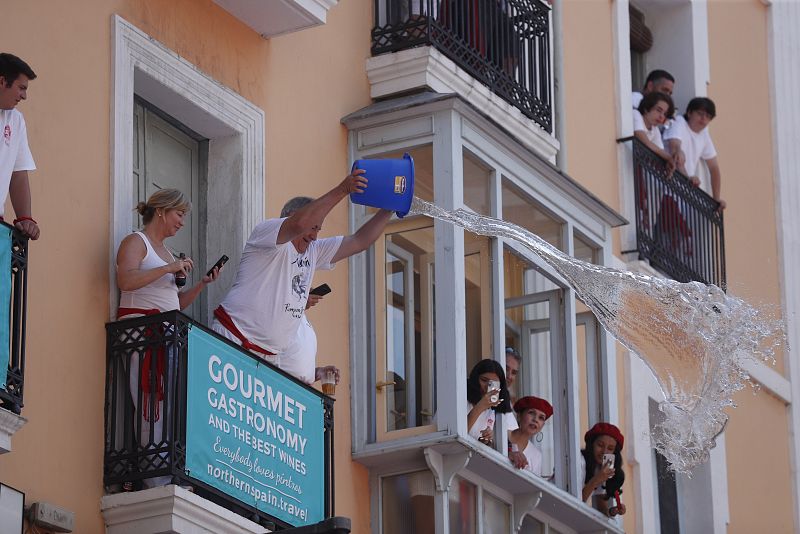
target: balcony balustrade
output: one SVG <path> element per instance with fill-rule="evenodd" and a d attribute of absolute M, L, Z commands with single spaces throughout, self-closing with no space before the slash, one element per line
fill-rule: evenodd
<path fill-rule="evenodd" d="M 677 171 L 669 175 L 662 159 L 634 137 L 619 140 L 633 142 L 633 166 L 637 250 L 641 259 L 650 261 L 651 266 L 679 282 L 695 281 L 716 285 L 725 290 L 726 280 L 723 213 L 719 208 L 719 203 L 702 190 L 692 185 L 686 177 Z"/>
<path fill-rule="evenodd" d="M 23 402 L 25 359 L 25 342 L 27 299 L 27 277 L 28 239 L 11 226 L 0 222 L 0 406 L 17 414 L 21 413 Z"/>
<path fill-rule="evenodd" d="M 189 485 L 197 495 L 273 530 L 309 527 L 331 517 L 334 505 L 333 482 L 333 400 L 241 349 L 177 311 L 107 323 L 107 366 L 105 408 L 105 444 L 104 483 L 109 493 L 139 490 L 166 484 Z"/>
<path fill-rule="evenodd" d="M 550 13 L 549 5 L 538 0 L 375 0 L 375 25 L 372 31 L 372 54 L 376 55 L 403 50 L 419 46 L 433 46 L 471 75 L 514 106 L 548 133 L 552 133 L 552 95 Z"/>

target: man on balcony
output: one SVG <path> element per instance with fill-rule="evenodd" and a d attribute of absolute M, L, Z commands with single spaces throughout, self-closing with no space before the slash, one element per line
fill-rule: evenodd
<path fill-rule="evenodd" d="M 367 249 L 382 233 L 391 216 L 391 211 L 380 210 L 353 235 L 317 239 L 325 218 L 334 206 L 351 193 L 363 191 L 368 185 L 362 170 L 355 170 L 340 183 L 320 198 L 296 197 L 284 206 L 280 218 L 266 220 L 256 225 L 246 243 L 232 288 L 216 310 L 212 327 L 215 331 L 309 384 L 321 379 L 326 368 L 315 368 L 316 348 L 316 335 L 305 317 L 314 271 L 318 269 L 330 270 L 336 262 Z M 309 304 L 316 303 L 317 297 Z"/>
<path fill-rule="evenodd" d="M 0 53 L 0 129 L 3 137 L 0 143 L 0 221 L 2 219 L 6 198 L 9 194 L 16 216 L 13 225 L 25 235 L 34 240 L 38 239 L 40 232 L 38 225 L 32 217 L 30 189 L 28 171 L 35 170 L 36 167 L 28 145 L 26 125 L 22 113 L 15 109 L 19 102 L 26 99 L 29 82 L 37 77 L 27 63 L 18 57 L 8 53 Z"/>
<path fill-rule="evenodd" d="M 636 91 L 632 92 L 632 107 L 637 110 L 644 96 L 650 93 L 657 92 L 671 96 L 673 91 L 675 80 L 673 76 L 665 70 L 658 69 L 650 72 L 647 77 L 645 84 L 641 92 Z"/>

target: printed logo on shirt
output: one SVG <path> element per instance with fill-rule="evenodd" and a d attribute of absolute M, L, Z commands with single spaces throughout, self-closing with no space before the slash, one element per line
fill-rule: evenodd
<path fill-rule="evenodd" d="M 295 265 L 300 268 L 306 268 L 310 266 L 310 260 L 304 256 L 298 256 L 298 257 L 290 263 L 293 265 Z"/>
<path fill-rule="evenodd" d="M 298 300 L 302 300 L 306 295 L 306 285 L 301 274 L 296 274 L 292 280 L 292 292 Z"/>
<path fill-rule="evenodd" d="M 10 145 L 12 135 L 12 131 L 10 125 L 6 124 L 8 125 L 5 125 L 3 134 L 4 136 L 4 141 L 6 145 Z"/>

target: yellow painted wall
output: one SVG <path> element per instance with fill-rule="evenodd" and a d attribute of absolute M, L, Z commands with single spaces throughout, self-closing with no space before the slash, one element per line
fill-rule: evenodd
<path fill-rule="evenodd" d="M 725 214 L 726 259 L 729 291 L 757 305 L 771 305 L 779 309 L 780 299 L 769 79 L 767 6 L 756 0 L 734 2 L 708 2 L 709 48 L 711 68 L 708 94 L 717 105 L 717 115 L 710 128 L 719 155 L 723 183 L 722 194 L 729 204 Z M 729 500 L 731 519 L 728 533 L 773 532 L 793 532 L 793 507 L 789 452 L 790 441 L 788 412 L 783 403 L 763 390 L 754 395 L 750 389 L 736 395 L 737 408 L 729 411 L 731 418 L 726 430 Z M 774 369 L 784 373 L 783 354 Z"/>
<path fill-rule="evenodd" d="M 83 0 L 79 15 L 69 3 L 34 0 L 4 7 L 3 50 L 17 54 L 29 62 L 39 76 L 30 86 L 29 100 L 20 106 L 28 124 L 29 140 L 39 169 L 32 176 L 34 213 L 42 228 L 42 238 L 31 246 L 29 283 L 27 360 L 24 415 L 29 421 L 12 439 L 13 452 L 0 457 L 0 480 L 25 492 L 27 502 L 48 501 L 76 512 L 76 533 L 104 532 L 99 503 L 103 493 L 103 395 L 105 383 L 105 323 L 109 318 L 109 138 L 112 61 L 111 15 L 115 12 L 266 112 L 266 215 L 275 217 L 284 201 L 297 194 L 320 195 L 347 175 L 347 136 L 339 118 L 370 103 L 363 60 L 368 56 L 371 13 L 366 2 L 342 2 L 329 12 L 326 26 L 266 40 L 209 0 Z M 335 405 L 336 437 L 336 513 L 353 518 L 353 532 L 369 531 L 368 472 L 350 459 L 350 420 L 349 379 L 345 371 Z M 320 361 L 349 369 L 347 263 L 324 277 L 335 290 L 310 316 L 319 336 Z M 347 233 L 347 210 L 343 202 L 328 217 L 323 234 Z"/>
<path fill-rule="evenodd" d="M 616 143 L 617 133 L 616 88 L 613 49 L 615 40 L 612 24 L 612 2 L 581 0 L 563 0 L 563 37 L 564 89 L 566 112 L 567 173 L 613 209 L 620 210 Z"/>

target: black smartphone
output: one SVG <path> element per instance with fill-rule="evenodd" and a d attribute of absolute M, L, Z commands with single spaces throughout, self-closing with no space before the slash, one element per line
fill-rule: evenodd
<path fill-rule="evenodd" d="M 319 286 L 310 290 L 309 294 L 313 295 L 322 296 L 329 294 L 332 290 L 327 284 L 323 284 Z"/>
<path fill-rule="evenodd" d="M 223 254 L 215 264 L 208 271 L 206 276 L 211 276 L 214 269 L 215 268 L 222 268 L 223 265 L 227 262 L 229 258 L 225 255 Z"/>

